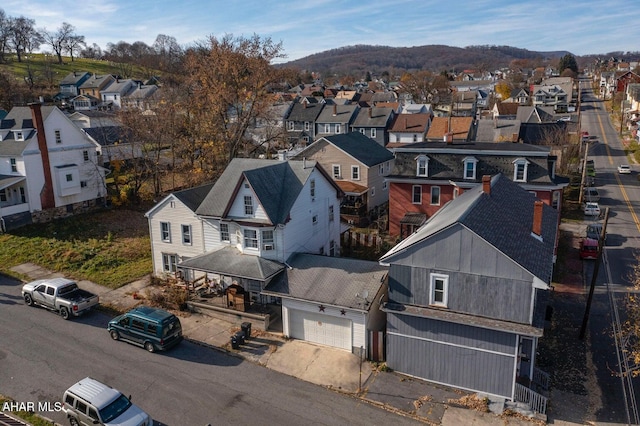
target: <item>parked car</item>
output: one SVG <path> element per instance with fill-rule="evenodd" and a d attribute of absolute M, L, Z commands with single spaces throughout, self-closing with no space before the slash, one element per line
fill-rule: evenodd
<path fill-rule="evenodd" d="M 618 173 L 621 174 L 629 174 L 631 173 L 631 169 L 629 165 L 619 165 L 618 168 Z"/>
<path fill-rule="evenodd" d="M 586 237 L 590 239 L 592 239 L 599 240 L 602 234 L 603 227 L 602 223 L 596 222 L 592 223 L 587 224 L 586 232 Z M 605 238 L 606 240 L 606 236 L 605 234 Z"/>
<path fill-rule="evenodd" d="M 143 426 L 150 426 L 154 423 L 149 415 L 140 408 L 132 403 L 130 399 L 117 390 L 90 377 L 86 377 L 66 390 L 63 396 L 63 404 L 62 408 L 72 426 L 85 425 L 99 425 L 108 426 L 112 425 Z"/>
<path fill-rule="evenodd" d="M 599 191 L 594 187 L 588 187 L 583 190 L 583 199 L 586 201 L 594 202 L 598 202 L 600 199 Z"/>
<path fill-rule="evenodd" d="M 580 241 L 580 257 L 583 259 L 596 259 L 598 255 L 598 240 L 596 239 L 586 238 Z"/>
<path fill-rule="evenodd" d="M 598 203 L 594 202 L 585 202 L 583 205 L 584 214 L 587 216 L 599 216 L 600 214 L 600 209 Z"/>
<path fill-rule="evenodd" d="M 148 352 L 153 352 L 157 350 L 166 350 L 178 344 L 183 338 L 181 324 L 178 318 L 174 315 L 162 309 L 143 306 L 139 306 L 111 320 L 108 324 L 107 328 L 113 340 L 124 340 L 145 348 Z"/>
<path fill-rule="evenodd" d="M 54 278 L 37 280 L 26 284 L 22 287 L 22 296 L 25 302 L 29 306 L 38 305 L 57 312 L 66 320 L 73 316 L 79 316 L 93 308 L 99 304 L 99 297 L 88 291 L 80 289 L 74 281 L 64 278 Z"/>

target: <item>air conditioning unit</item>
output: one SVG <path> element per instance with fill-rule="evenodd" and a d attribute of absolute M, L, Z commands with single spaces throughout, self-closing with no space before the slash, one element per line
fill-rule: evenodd
<path fill-rule="evenodd" d="M 263 246 L 263 250 L 272 250 L 274 249 L 274 245 L 272 244 L 264 244 Z"/>

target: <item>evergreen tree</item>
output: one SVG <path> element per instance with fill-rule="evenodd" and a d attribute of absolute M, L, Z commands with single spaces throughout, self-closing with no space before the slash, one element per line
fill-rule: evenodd
<path fill-rule="evenodd" d="M 566 54 L 560 59 L 559 66 L 559 71 L 562 75 L 562 73 L 565 69 L 569 69 L 576 73 L 578 73 L 578 66 L 576 60 L 574 56 L 570 54 Z"/>

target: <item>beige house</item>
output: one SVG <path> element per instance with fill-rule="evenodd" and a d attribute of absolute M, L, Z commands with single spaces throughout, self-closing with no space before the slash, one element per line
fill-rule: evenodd
<path fill-rule="evenodd" d="M 317 161 L 333 179 L 345 194 L 340 210 L 341 218 L 351 224 L 358 226 L 366 226 L 372 218 L 376 216 L 382 208 L 386 208 L 389 198 L 388 187 L 385 178 L 393 168 L 394 157 L 392 153 L 372 139 L 359 132 L 349 132 L 351 133 L 322 137 L 295 156 L 295 160 L 307 159 Z"/>

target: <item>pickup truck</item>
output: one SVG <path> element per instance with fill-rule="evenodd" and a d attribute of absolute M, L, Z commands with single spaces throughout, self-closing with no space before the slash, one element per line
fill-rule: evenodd
<path fill-rule="evenodd" d="M 99 304 L 99 297 L 85 290 L 80 289 L 74 281 L 65 278 L 40 279 L 26 284 L 22 287 L 22 296 L 25 302 L 29 306 L 38 305 L 57 312 L 66 320 L 73 316 L 78 316 L 91 309 Z"/>

